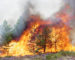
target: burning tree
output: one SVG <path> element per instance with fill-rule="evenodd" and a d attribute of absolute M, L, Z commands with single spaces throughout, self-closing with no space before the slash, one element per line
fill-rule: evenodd
<path fill-rule="evenodd" d="M 49 48 L 49 49 L 51 52 L 58 52 L 58 50 L 62 50 L 64 48 L 64 44 L 66 46 L 64 42 L 64 40 L 66 39 L 67 42 L 67 38 L 63 38 L 64 36 L 63 34 L 65 34 L 66 35 L 67 33 L 65 32 L 66 30 L 63 27 L 57 27 L 55 26 L 53 27 L 51 25 L 43 25 L 38 27 L 37 29 L 34 30 L 34 33 L 32 33 L 33 36 L 32 37 L 30 41 L 30 46 L 29 47 L 31 46 L 30 51 L 37 52 L 37 53 L 44 52 L 44 53 L 47 52 L 48 50 L 47 50 Z M 62 42 L 62 43 L 58 43 L 58 42 Z M 58 48 L 61 48 L 61 49 Z M 58 28 L 56 29 L 56 28 Z M 61 33 L 61 32 L 63 32 Z M 62 34 L 62 33 L 64 33 Z M 61 48 L 62 47 L 62 48 Z"/>
<path fill-rule="evenodd" d="M 0 55 L 1 57 L 10 56 L 20 56 L 31 55 L 35 55 L 33 54 L 37 52 L 39 52 L 43 53 L 44 51 L 44 53 L 51 52 L 58 52 L 62 50 L 67 51 L 75 51 L 75 46 L 73 46 L 70 44 L 69 33 L 69 27 L 65 24 L 61 24 L 64 22 L 62 22 L 63 20 L 62 20 L 60 24 L 54 24 L 48 21 L 42 20 L 36 16 L 31 16 L 30 21 L 28 21 L 28 23 L 27 27 L 24 32 L 21 36 L 18 41 L 14 40 L 11 41 L 8 45 L 9 46 L 3 46 L 1 47 L 1 51 L 4 51 L 2 50 L 4 47 L 9 49 L 5 50 L 7 49 L 4 49 L 5 53 L 1 53 Z M 35 52 L 33 53 L 31 52 Z"/>
<path fill-rule="evenodd" d="M 36 34 L 35 38 L 36 50 L 36 51 L 40 52 L 41 49 L 43 49 L 43 51 L 45 54 L 47 45 L 51 46 L 52 45 L 52 41 L 50 39 L 51 28 L 47 25 L 45 25 L 41 31 L 37 34 Z"/>

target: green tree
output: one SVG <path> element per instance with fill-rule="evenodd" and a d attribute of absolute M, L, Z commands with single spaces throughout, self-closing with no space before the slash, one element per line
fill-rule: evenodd
<path fill-rule="evenodd" d="M 1 27 L 1 31 L 2 35 L 1 33 L 2 37 L 3 39 L 4 37 L 3 43 L 4 45 L 9 43 L 12 39 L 13 37 L 12 33 L 12 29 L 10 25 L 8 24 L 6 20 L 5 20 L 2 25 Z"/>
<path fill-rule="evenodd" d="M 42 33 L 39 33 L 35 40 L 36 40 L 36 46 L 38 47 L 37 50 L 43 49 L 44 54 L 46 51 L 46 45 L 48 45 L 49 43 L 50 47 L 52 43 L 51 42 L 50 38 L 51 28 L 47 25 L 43 28 Z"/>
<path fill-rule="evenodd" d="M 2 25 L 2 31 L 3 35 L 4 35 L 8 34 L 11 30 L 10 24 L 9 26 L 6 20 L 5 20 Z"/>
<path fill-rule="evenodd" d="M 13 38 L 13 35 L 11 31 L 10 33 L 6 34 L 5 37 L 4 45 L 8 44 Z"/>

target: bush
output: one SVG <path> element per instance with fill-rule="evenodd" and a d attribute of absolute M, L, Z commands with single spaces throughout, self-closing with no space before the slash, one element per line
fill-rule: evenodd
<path fill-rule="evenodd" d="M 58 53 L 60 53 L 64 56 L 75 56 L 75 52 L 70 51 L 72 52 L 68 51 L 61 51 Z"/>
<path fill-rule="evenodd" d="M 59 58 L 63 56 L 75 56 L 75 52 L 65 51 L 60 51 L 60 52 L 52 54 L 46 55 L 46 59 L 49 60 L 57 60 L 57 58 Z"/>
<path fill-rule="evenodd" d="M 7 58 L 11 58 L 13 56 L 6 56 Z"/>
<path fill-rule="evenodd" d="M 50 54 L 46 56 L 46 59 L 49 60 L 56 60 L 56 59 L 61 57 L 62 56 L 61 53 L 56 53 L 54 54 Z"/>

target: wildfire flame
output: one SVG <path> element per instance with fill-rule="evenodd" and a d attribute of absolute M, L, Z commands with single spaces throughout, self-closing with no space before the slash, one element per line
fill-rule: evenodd
<path fill-rule="evenodd" d="M 33 55 L 35 54 L 31 52 L 30 53 L 29 48 L 33 48 L 31 47 L 29 47 L 30 42 L 28 41 L 30 41 L 32 36 L 35 32 L 36 28 L 37 30 L 39 26 L 40 27 L 42 25 L 47 25 L 45 24 L 50 25 L 52 25 L 51 29 L 52 27 L 52 32 L 50 33 L 51 37 L 51 41 L 54 42 L 56 41 L 57 42 L 55 46 L 55 44 L 50 47 L 47 46 L 46 51 L 47 52 L 58 52 L 62 50 L 67 51 L 75 51 L 75 47 L 71 45 L 69 35 L 69 26 L 65 25 L 64 22 L 67 22 L 69 18 L 70 17 L 66 14 L 60 14 L 60 16 L 58 17 L 60 17 L 62 21 L 59 25 L 57 23 L 55 26 L 51 24 L 53 24 L 50 20 L 46 20 L 46 21 L 41 19 L 39 16 L 31 16 L 29 20 L 29 24 L 27 28 L 23 33 L 19 39 L 18 41 L 14 40 L 11 41 L 8 45 L 9 46 L 3 46 L 0 48 L 0 52 L 1 51 L 3 52 L 1 53 L 0 54 L 1 57 L 10 56 L 22 56 L 29 55 Z M 33 44 L 33 45 L 37 45 L 35 44 Z M 31 45 L 32 47 L 32 43 Z M 55 47 L 56 45 L 56 49 Z"/>

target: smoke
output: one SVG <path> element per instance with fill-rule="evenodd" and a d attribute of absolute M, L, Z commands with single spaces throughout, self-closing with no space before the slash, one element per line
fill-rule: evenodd
<path fill-rule="evenodd" d="M 29 4 L 24 8 L 24 11 L 22 15 L 21 17 L 20 15 L 20 19 L 19 17 L 18 21 L 15 26 L 13 31 L 13 35 L 16 37 L 19 37 L 25 29 L 26 25 L 26 21 L 28 20 L 30 16 L 29 7 L 30 7 Z"/>
<path fill-rule="evenodd" d="M 66 1 L 62 0 L 0 0 L 0 24 L 1 25 L 5 19 L 7 21 L 9 25 L 11 25 L 14 30 L 13 32 L 14 36 L 18 36 L 16 37 L 20 36 L 23 31 L 25 27 L 26 22 L 30 15 L 30 14 L 35 15 L 40 15 L 42 19 L 46 20 L 47 19 L 54 16 L 54 14 L 55 14 L 60 11 L 60 9 L 64 6 L 64 2 L 69 3 L 70 4 L 72 8 L 74 8 L 73 12 L 74 11 L 75 12 L 74 0 L 69 1 L 67 0 Z M 1 27 L 0 25 L 0 27 L 0 31 L 2 31 L 2 32 L 0 32 L 0 40 L 1 42 L 3 39 L 1 36 L 1 34 L 3 35 L 3 29 Z M 73 39 L 74 42 L 75 39 L 72 35 Z M 17 21 L 19 24 L 16 25 Z M 75 32 L 71 33 L 74 35 Z M 75 24 L 71 25 L 74 26 L 74 25 Z"/>
<path fill-rule="evenodd" d="M 20 1 L 21 7 L 22 5 L 23 13 L 19 20 L 18 19 L 19 23 L 18 21 L 19 24 L 15 27 L 14 34 L 16 36 L 20 36 L 22 33 L 25 27 L 26 21 L 30 15 L 37 15 L 38 14 L 42 17 L 40 18 L 46 19 L 50 18 L 52 15 L 60 10 L 62 6 L 63 5 L 62 0 L 26 0 L 28 1 L 23 0 L 25 1 Z M 26 3 L 25 4 L 25 2 L 26 2 Z"/>
<path fill-rule="evenodd" d="M 0 0 L 0 26 L 2 24 L 5 19 L 8 23 L 10 25 L 13 27 L 16 23 L 17 21 L 23 13 L 24 9 L 27 5 L 28 0 Z M 12 25 L 12 23 L 13 23 L 13 24 Z"/>
<path fill-rule="evenodd" d="M 73 46 L 74 45 L 75 47 L 75 7 L 74 3 L 75 5 L 75 0 L 65 0 L 66 3 L 69 4 L 72 10 L 72 13 L 71 11 L 73 18 L 70 22 L 71 31 L 70 32 L 70 38 Z"/>
<path fill-rule="evenodd" d="M 63 4 L 62 0 L 8 0 L 4 1 L 6 0 L 1 0 L 0 3 L 0 24 L 2 24 L 5 19 L 9 25 L 11 25 L 14 30 L 13 31 L 13 35 L 18 37 L 19 36 L 20 36 L 24 29 L 25 28 L 26 20 L 29 18 L 30 14 L 35 14 L 33 15 L 38 14 L 42 17 L 40 18 L 46 19 L 50 17 L 54 14 L 60 10 Z M 2 41 L 3 40 L 2 35 L 4 35 L 4 33 L 2 33 L 6 31 L 4 30 L 3 29 L 4 26 L 0 26 L 0 40 Z"/>
<path fill-rule="evenodd" d="M 7 25 L 10 25 L 12 30 L 13 30 L 13 35 L 16 36 L 20 36 L 23 31 L 25 27 L 25 23 L 29 15 L 28 11 L 29 12 L 28 8 L 29 10 L 29 7 L 28 0 L 0 0 L 0 44 L 2 44 L 2 42 L 6 39 L 4 37 L 7 32 L 5 29 L 6 27 L 3 25 L 5 20 L 7 21 Z M 7 29 L 8 29 L 8 28 L 7 27 Z"/>
<path fill-rule="evenodd" d="M 41 18 L 45 19 L 45 20 L 49 18 L 59 11 L 63 5 L 64 4 L 63 0 L 30 0 L 30 2 L 33 7 L 33 10 L 32 8 L 31 13 L 35 15 L 36 14 L 40 15 L 41 17 Z"/>
<path fill-rule="evenodd" d="M 64 7 L 66 6 L 64 5 L 69 5 L 71 9 L 68 10 L 72 10 L 70 12 L 70 16 L 72 16 L 72 18 L 68 24 L 69 24 L 69 25 L 72 29 L 70 32 L 70 39 L 72 40 L 72 44 L 75 45 L 75 7 L 74 3 L 75 5 L 75 0 L 30 0 L 30 2 L 32 6 L 31 10 L 31 14 L 36 15 L 37 14 L 41 16 L 41 18 L 43 18 L 45 20 L 49 18 L 53 18 L 51 17 L 55 18 L 51 20 L 55 22 L 57 21 L 56 18 L 53 17 L 54 15 L 55 14 L 61 10 L 63 6 Z M 65 12 L 67 12 L 66 10 Z"/>

